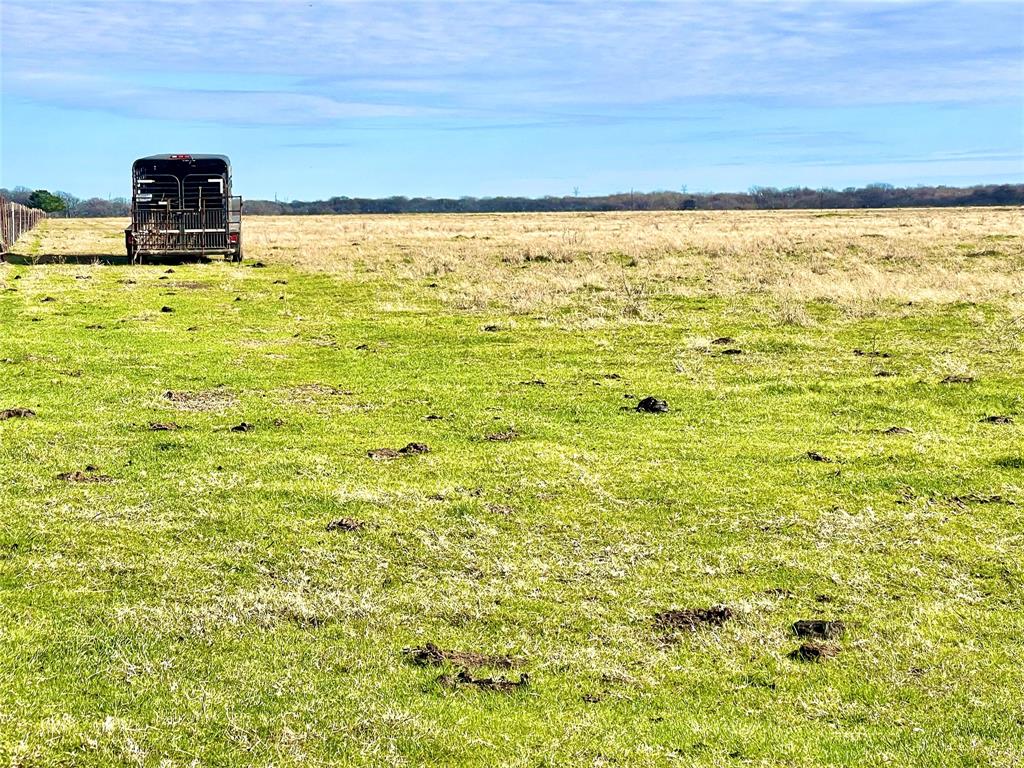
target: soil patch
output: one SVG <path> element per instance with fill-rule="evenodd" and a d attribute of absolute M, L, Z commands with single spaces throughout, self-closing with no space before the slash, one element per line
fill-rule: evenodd
<path fill-rule="evenodd" d="M 853 350 L 853 354 L 856 356 L 872 357 L 877 358 L 882 358 L 886 359 L 891 358 L 892 354 L 876 350 L 870 350 L 866 351 L 858 348 Z"/>
<path fill-rule="evenodd" d="M 0 421 L 9 419 L 20 418 L 33 418 L 37 415 L 34 411 L 28 408 L 18 407 L 1 410 L 0 413 Z"/>
<path fill-rule="evenodd" d="M 362 521 L 351 518 L 342 518 L 329 522 L 326 526 L 326 531 L 337 531 L 350 532 L 357 531 L 365 527 L 366 523 Z"/>
<path fill-rule="evenodd" d="M 808 451 L 806 454 L 807 458 L 813 461 L 827 463 L 833 463 L 835 460 L 827 456 L 816 451 Z"/>
<path fill-rule="evenodd" d="M 724 355 L 733 356 L 740 355 L 744 354 L 743 350 L 736 348 L 730 348 L 722 350 L 721 354 Z"/>
<path fill-rule="evenodd" d="M 886 370 L 879 370 L 874 373 L 874 377 L 894 377 L 898 375 L 894 372 Z"/>
<path fill-rule="evenodd" d="M 521 659 L 505 655 L 491 655 L 468 651 L 447 650 L 439 647 L 432 643 L 428 643 L 421 647 L 406 648 L 401 652 L 412 663 L 419 666 L 442 666 L 447 663 L 457 666 L 466 667 L 491 667 L 503 669 L 509 669 L 522 663 Z"/>
<path fill-rule="evenodd" d="M 732 611 L 728 607 L 720 605 L 709 608 L 675 609 L 659 613 L 654 616 L 654 624 L 657 629 L 674 631 L 675 630 L 684 630 L 693 631 L 703 627 L 721 626 L 733 616 Z"/>
<path fill-rule="evenodd" d="M 834 621 L 818 620 L 798 620 L 792 626 L 794 633 L 799 637 L 822 639 L 834 639 L 839 637 L 845 632 L 845 626 L 843 622 L 838 620 Z"/>
<path fill-rule="evenodd" d="M 231 427 L 230 430 L 232 432 L 250 432 L 255 430 L 255 426 L 252 424 L 243 421 L 243 422 Z"/>
<path fill-rule="evenodd" d="M 1014 420 L 1011 416 L 1005 415 L 991 415 L 981 419 L 979 423 L 1000 424 L 1013 424 Z"/>
<path fill-rule="evenodd" d="M 546 386 L 546 382 L 539 379 L 534 380 L 522 381 L 518 383 L 523 386 L 538 386 L 542 387 Z"/>
<path fill-rule="evenodd" d="M 668 412 L 669 407 L 666 401 L 656 398 L 651 395 L 640 400 L 637 405 L 635 411 L 643 413 L 663 413 Z"/>
<path fill-rule="evenodd" d="M 884 435 L 897 435 L 912 434 L 913 430 L 903 427 L 898 426 L 894 426 L 882 431 Z"/>
<path fill-rule="evenodd" d="M 520 433 L 511 426 L 509 429 L 505 431 L 486 435 L 486 439 L 490 441 L 510 441 L 520 436 Z"/>
<path fill-rule="evenodd" d="M 940 383 L 945 384 L 967 384 L 975 381 L 974 377 L 968 375 L 956 374 L 951 374 L 942 379 Z"/>
<path fill-rule="evenodd" d="M 735 339 L 732 337 L 727 336 L 723 336 L 711 340 L 711 345 L 726 345 L 734 343 Z"/>
<path fill-rule="evenodd" d="M 400 449 L 384 448 L 374 449 L 367 452 L 369 458 L 377 460 L 386 460 L 419 454 L 430 453 L 429 447 L 425 443 L 412 442 Z"/>
<path fill-rule="evenodd" d="M 462 670 L 455 675 L 444 674 L 438 678 L 438 682 L 443 685 L 454 688 L 461 687 L 471 687 L 483 690 L 503 692 L 511 692 L 517 689 L 527 687 L 529 683 L 529 675 L 523 672 L 517 681 L 507 679 L 486 677 L 482 678 L 475 677 L 466 670 Z"/>
<path fill-rule="evenodd" d="M 148 426 L 151 431 L 175 431 L 181 428 L 177 423 L 173 422 L 159 423 L 161 422 L 150 422 Z"/>
<path fill-rule="evenodd" d="M 112 477 L 98 472 L 98 468 L 92 465 L 87 465 L 84 470 L 76 470 L 58 474 L 57 477 L 62 480 L 75 483 L 104 483 L 113 481 Z"/>
<path fill-rule="evenodd" d="M 815 662 L 823 661 L 836 656 L 840 649 L 834 644 L 809 641 L 802 644 L 791 652 L 788 657 L 796 661 Z"/>

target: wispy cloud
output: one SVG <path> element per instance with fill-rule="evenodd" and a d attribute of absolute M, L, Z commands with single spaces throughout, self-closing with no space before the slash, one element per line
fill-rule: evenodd
<path fill-rule="evenodd" d="M 208 3 L 197 0 L 87 0 L 55 3 L 38 0 L 4 0 L 4 92 L 54 104 L 110 110 L 125 115 L 268 124 L 317 124 L 379 118 L 457 118 L 505 123 L 563 120 L 565 113 L 640 113 L 645 106 L 680 105 L 693 98 L 748 99 L 770 104 L 865 104 L 985 101 L 1017 98 L 1024 87 L 1021 34 L 1024 10 L 1015 4 L 954 4 L 630 3 L 597 5 L 589 2 L 465 3 L 375 3 L 285 2 Z M 233 90 L 205 86 L 204 80 L 231 76 L 248 77 L 253 87 Z M 177 78 L 176 87 L 148 88 L 147 79 Z"/>

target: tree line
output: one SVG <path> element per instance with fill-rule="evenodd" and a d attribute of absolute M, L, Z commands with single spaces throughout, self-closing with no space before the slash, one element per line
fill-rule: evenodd
<path fill-rule="evenodd" d="M 753 187 L 746 193 L 692 193 L 668 191 L 618 193 L 604 196 L 487 197 L 434 198 L 397 196 L 384 198 L 335 197 L 325 200 L 284 202 L 263 200 L 245 200 L 244 213 L 254 215 L 554 212 L 705 210 L 825 209 L 1024 205 L 1024 184 L 979 185 L 968 187 L 927 186 L 897 187 L 887 184 L 874 184 L 858 188 L 832 189 Z M 16 187 L 11 190 L 0 189 L 0 194 L 16 202 L 60 215 L 75 217 L 122 217 L 130 214 L 130 203 L 124 198 L 99 198 L 81 199 L 69 193 Z"/>
<path fill-rule="evenodd" d="M 259 215 L 431 213 L 571 212 L 697 210 L 825 209 L 1023 205 L 1024 201 L 1024 184 L 984 185 L 962 188 L 941 186 L 900 188 L 885 184 L 872 184 L 862 188 L 830 189 L 755 187 L 744 193 L 691 193 L 668 191 L 618 193 L 604 196 L 492 197 L 431 198 L 423 197 L 354 198 L 334 197 L 327 200 L 282 202 L 249 199 L 245 203 L 245 213 Z"/>
<path fill-rule="evenodd" d="M 124 217 L 130 215 L 130 202 L 124 198 L 95 198 L 82 199 L 70 193 L 62 191 L 51 192 L 44 189 L 33 190 L 23 186 L 17 186 L 10 190 L 0 188 L 0 195 L 14 202 L 33 208 L 45 211 L 51 215 L 88 218 L 105 217 Z"/>

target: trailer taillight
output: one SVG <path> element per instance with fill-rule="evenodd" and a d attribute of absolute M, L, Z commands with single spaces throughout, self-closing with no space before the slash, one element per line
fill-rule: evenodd
<path fill-rule="evenodd" d="M 235 232 L 231 232 L 228 236 L 228 240 L 230 244 L 234 245 L 238 243 L 239 239 L 239 233 Z"/>
<path fill-rule="evenodd" d="M 183 160 L 188 161 L 192 160 L 192 156 L 187 154 L 173 154 L 168 157 L 173 160 Z"/>

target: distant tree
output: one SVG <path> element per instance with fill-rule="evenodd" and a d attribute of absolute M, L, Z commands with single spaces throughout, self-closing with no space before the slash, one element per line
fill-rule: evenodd
<path fill-rule="evenodd" d="M 28 207 L 39 209 L 49 213 L 61 211 L 65 210 L 65 203 L 57 196 L 46 190 L 38 189 L 31 193 L 28 200 Z"/>
<path fill-rule="evenodd" d="M 76 207 L 81 203 L 81 199 L 71 193 L 62 191 L 58 191 L 54 194 L 64 203 L 64 210 L 68 216 L 72 216 Z"/>

